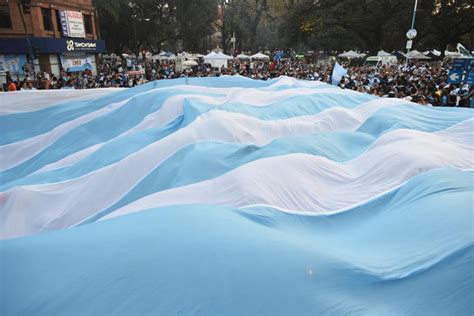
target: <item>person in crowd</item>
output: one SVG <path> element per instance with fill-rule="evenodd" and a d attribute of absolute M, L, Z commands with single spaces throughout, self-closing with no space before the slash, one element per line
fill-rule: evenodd
<path fill-rule="evenodd" d="M 19 90 L 23 91 L 27 91 L 36 90 L 36 88 L 34 87 L 32 82 L 30 81 L 26 81 L 26 79 L 23 83 L 23 85 L 21 89 Z"/>
<path fill-rule="evenodd" d="M 26 75 L 26 77 L 33 78 L 34 78 L 35 74 L 34 71 L 35 69 L 33 59 L 29 57 L 25 63 L 22 67 L 22 69 Z"/>
<path fill-rule="evenodd" d="M 11 76 L 10 79 L 7 80 L 7 91 L 9 92 L 13 92 L 18 90 L 17 87 L 17 83 L 16 81 L 12 81 Z"/>
<path fill-rule="evenodd" d="M 7 85 L 9 82 L 13 82 L 13 79 L 12 79 L 10 71 L 7 71 L 6 74 L 6 79 Z"/>

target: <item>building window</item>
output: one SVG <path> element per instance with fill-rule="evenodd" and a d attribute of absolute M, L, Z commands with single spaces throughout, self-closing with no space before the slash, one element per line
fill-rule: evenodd
<path fill-rule="evenodd" d="M 62 25 L 60 17 L 60 13 L 59 10 L 56 10 L 56 15 L 55 13 L 56 20 L 57 30 L 58 32 L 62 32 Z"/>
<path fill-rule="evenodd" d="M 51 11 L 50 9 L 42 8 L 41 9 L 43 21 L 44 30 L 49 31 L 53 31 L 51 20 Z"/>
<path fill-rule="evenodd" d="M 7 5 L 0 5 L 0 28 L 12 28 L 11 18 L 10 15 L 9 6 Z"/>
<path fill-rule="evenodd" d="M 85 13 L 84 18 L 84 25 L 86 34 L 91 34 L 93 33 L 92 28 L 92 15 L 86 15 Z"/>
<path fill-rule="evenodd" d="M 29 1 L 27 4 L 27 1 L 23 0 L 21 1 L 23 1 L 22 8 L 23 14 L 31 14 L 30 6 Z M 31 0 L 30 1 L 31 3 Z"/>

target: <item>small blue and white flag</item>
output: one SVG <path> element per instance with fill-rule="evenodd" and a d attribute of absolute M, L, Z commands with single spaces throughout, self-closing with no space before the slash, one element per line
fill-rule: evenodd
<path fill-rule="evenodd" d="M 340 65 L 340 64 L 336 62 L 336 63 L 333 70 L 332 77 L 332 85 L 338 85 L 340 82 L 343 76 L 344 76 L 347 74 L 347 70 Z"/>

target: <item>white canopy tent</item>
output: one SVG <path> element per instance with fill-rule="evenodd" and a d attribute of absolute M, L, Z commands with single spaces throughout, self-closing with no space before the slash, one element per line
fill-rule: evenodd
<path fill-rule="evenodd" d="M 235 57 L 238 59 L 245 59 L 247 60 L 251 58 L 251 56 L 244 54 L 240 54 Z"/>
<path fill-rule="evenodd" d="M 205 63 L 208 63 L 212 65 L 212 67 L 216 67 L 220 69 L 223 66 L 227 67 L 227 61 L 233 59 L 233 57 L 225 54 L 221 52 L 215 53 L 216 52 L 212 52 L 207 55 L 203 57 Z"/>
<path fill-rule="evenodd" d="M 161 51 L 159 54 L 155 55 L 154 55 L 150 58 L 154 61 L 158 60 L 162 61 L 169 60 L 174 60 L 176 59 L 176 55 L 170 52 Z"/>
<path fill-rule="evenodd" d="M 218 54 L 214 52 L 210 52 L 210 53 L 202 57 L 205 59 L 209 59 L 214 57 Z"/>
<path fill-rule="evenodd" d="M 451 51 L 445 50 L 445 57 L 448 58 L 461 58 L 465 56 L 461 53 L 457 51 Z"/>
<path fill-rule="evenodd" d="M 253 54 L 255 55 L 250 56 L 251 59 L 255 59 L 259 60 L 257 59 L 264 60 L 269 60 L 270 58 L 269 56 L 259 52 L 260 53 Z"/>
<path fill-rule="evenodd" d="M 198 59 L 198 55 L 197 57 L 196 54 L 191 54 L 184 51 L 183 52 L 179 54 L 181 56 L 188 60 L 190 59 L 194 60 Z M 201 57 L 204 55 L 200 55 Z"/>
<path fill-rule="evenodd" d="M 354 51 L 350 50 L 348 51 L 338 55 L 338 57 L 343 58 L 361 58 L 365 56 L 365 54 L 360 54 Z"/>
<path fill-rule="evenodd" d="M 192 60 L 187 60 L 183 62 L 182 65 L 186 67 L 191 67 L 196 66 L 199 64 L 196 61 Z"/>
<path fill-rule="evenodd" d="M 232 60 L 233 58 L 232 56 L 224 54 L 223 52 L 219 52 L 216 54 L 218 58 L 220 58 L 228 60 Z"/>
<path fill-rule="evenodd" d="M 384 57 L 395 56 L 389 53 L 384 51 L 385 50 L 380 50 L 377 54 L 378 57 Z"/>
<path fill-rule="evenodd" d="M 151 55 L 151 60 L 154 61 L 161 60 L 159 59 L 163 56 L 157 55 L 153 55 L 152 57 Z"/>
<path fill-rule="evenodd" d="M 425 60 L 429 60 L 432 58 L 430 57 L 429 57 L 424 54 L 423 53 L 416 50 L 414 50 L 404 55 L 409 59 Z"/>

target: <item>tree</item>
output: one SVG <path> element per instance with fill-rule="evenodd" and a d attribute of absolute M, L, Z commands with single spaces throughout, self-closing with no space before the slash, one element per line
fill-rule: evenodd
<path fill-rule="evenodd" d="M 161 0 L 133 0 L 135 1 L 130 1 L 128 5 L 130 9 L 134 31 L 136 35 L 137 42 L 135 47 L 139 48 L 145 46 L 157 51 L 161 50 L 162 45 L 168 41 L 174 41 L 178 39 L 178 24 L 176 19 L 177 9 L 175 5 L 171 1 Z"/>
<path fill-rule="evenodd" d="M 223 20 L 221 24 L 217 26 L 222 34 L 222 45 L 225 51 L 230 44 L 230 40 L 233 34 L 236 33 L 237 42 L 236 46 L 240 49 L 257 51 L 259 48 L 272 47 L 278 46 L 279 40 L 277 31 L 281 20 L 285 13 L 282 0 L 217 0 L 223 11 Z"/>
<path fill-rule="evenodd" d="M 127 13 L 125 0 L 117 0 L 112 2 L 105 0 L 94 0 L 94 4 L 97 10 L 98 17 L 97 20 L 100 20 L 99 27 L 101 37 L 105 40 L 109 51 L 121 52 L 126 45 L 129 44 L 130 36 L 128 30 L 123 26 L 127 24 L 122 22 L 129 20 L 130 17 Z"/>
<path fill-rule="evenodd" d="M 282 47 L 293 48 L 298 48 L 300 49 L 304 46 L 310 46 L 309 43 L 310 38 L 316 36 L 316 24 L 315 22 L 316 18 L 313 12 L 315 10 L 314 1 L 305 0 L 307 1 L 302 1 L 297 4 L 287 5 L 283 8 L 286 10 L 286 14 L 281 17 L 281 22 L 278 29 L 279 34 L 280 44 Z"/>
<path fill-rule="evenodd" d="M 332 50 L 360 49 L 375 52 L 380 49 L 391 50 L 404 50 L 406 41 L 405 33 L 410 28 L 414 1 L 398 0 L 342 0 L 338 1 L 326 0 L 303 0 L 291 6 L 287 15 L 283 20 L 280 26 L 282 38 L 288 45 L 300 44 Z M 444 52 L 445 46 L 464 40 L 470 43 L 474 42 L 474 7 L 471 0 L 421 0 L 418 6 L 415 28 L 419 31 L 414 43 L 418 49 L 437 48 Z"/>
<path fill-rule="evenodd" d="M 231 43 L 231 39 L 233 35 L 237 30 L 239 26 L 237 22 L 239 18 L 238 13 L 237 7 L 235 2 L 226 0 L 217 0 L 219 11 L 221 15 L 214 23 L 214 27 L 220 32 L 221 36 L 221 46 L 224 51 L 228 51 Z"/>
<path fill-rule="evenodd" d="M 196 51 L 207 49 L 205 39 L 218 30 L 221 35 L 220 41 L 223 49 L 228 52 L 234 32 L 237 39 L 237 49 L 256 51 L 261 48 L 287 48 L 327 50 L 346 50 L 351 49 L 368 50 L 374 53 L 381 49 L 388 50 L 404 50 L 406 41 L 405 33 L 410 28 L 414 1 L 396 0 L 263 0 L 94 0 L 101 23 L 99 28 L 110 50 L 120 51 L 129 47 L 135 51 L 146 46 L 159 50 L 162 45 L 167 45 L 171 50 L 182 46 L 186 50 Z M 428 48 L 436 48 L 444 52 L 447 46 L 462 42 L 468 45 L 474 45 L 474 7 L 471 0 L 419 0 L 415 26 L 419 34 L 414 41 L 414 48 L 421 50 Z M 221 12 L 218 16 L 218 7 Z"/>
<path fill-rule="evenodd" d="M 180 41 L 184 48 L 195 51 L 201 48 L 201 39 L 212 32 L 212 25 L 217 13 L 216 0 L 116 0 L 112 1 L 100 0 L 95 1 L 101 20 L 100 26 L 103 38 L 106 39 L 109 50 L 120 52 L 127 48 L 137 53 L 144 48 L 151 48 L 155 50 L 160 50 L 163 44 L 168 44 L 170 49 L 177 49 Z"/>
<path fill-rule="evenodd" d="M 316 34 L 316 38 L 327 45 L 328 49 L 339 49 L 358 48 L 375 52 L 382 48 L 389 49 L 393 49 L 398 46 L 394 44 L 396 40 L 403 41 L 404 34 L 406 29 L 403 25 L 408 26 L 410 18 L 411 7 L 407 1 L 399 0 L 387 0 L 383 1 L 373 0 L 344 0 L 336 2 L 328 0 L 321 0 L 316 2 L 306 3 L 306 12 L 308 12 L 308 16 L 302 18 L 304 22 L 312 22 L 313 27 L 312 32 Z M 332 45 L 329 40 L 333 40 Z"/>
<path fill-rule="evenodd" d="M 471 0 L 438 0 L 429 2 L 423 1 L 420 4 L 421 12 L 420 17 L 421 23 L 420 32 L 423 36 L 425 44 L 436 48 L 441 51 L 444 57 L 444 52 L 448 45 L 455 46 L 458 42 L 467 41 L 466 45 L 472 45 L 474 42 L 474 7 Z"/>
<path fill-rule="evenodd" d="M 118 21 L 119 18 L 122 5 L 126 3 L 124 0 L 117 0 L 113 1 L 105 0 L 94 0 L 93 3 L 96 9 L 100 16 L 105 15 L 107 15 L 111 17 L 113 21 Z"/>
<path fill-rule="evenodd" d="M 258 49 L 257 37 L 257 33 L 258 27 L 261 21 L 264 14 L 269 14 L 269 6 L 267 0 L 234 0 L 236 4 L 239 11 L 239 15 L 242 23 L 247 26 L 246 28 L 248 35 L 247 47 L 254 51 Z"/>
<path fill-rule="evenodd" d="M 214 31 L 213 24 L 217 17 L 217 0 L 176 0 L 172 2 L 175 8 L 175 14 L 179 36 L 182 41 L 184 50 L 196 51 L 202 48 L 202 42 L 203 38 L 209 35 Z"/>

